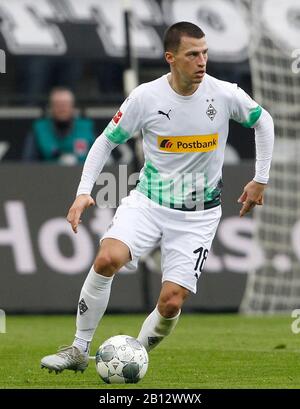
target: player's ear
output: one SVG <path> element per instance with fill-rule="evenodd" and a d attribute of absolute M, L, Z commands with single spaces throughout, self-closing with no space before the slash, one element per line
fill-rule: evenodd
<path fill-rule="evenodd" d="M 175 57 L 173 53 L 169 51 L 165 52 L 165 58 L 168 64 L 170 64 L 174 63 L 175 59 Z"/>

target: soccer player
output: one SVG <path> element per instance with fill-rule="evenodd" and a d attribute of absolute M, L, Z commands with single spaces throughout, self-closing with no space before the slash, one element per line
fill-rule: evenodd
<path fill-rule="evenodd" d="M 112 224 L 101 240 L 100 249 L 83 285 L 79 300 L 77 316 L 77 331 L 72 345 L 42 359 L 41 366 L 58 372 L 68 369 L 84 371 L 88 364 L 89 347 L 95 331 L 107 307 L 113 278 L 123 265 L 129 267 L 136 266 L 139 257 L 160 243 L 162 258 L 162 286 L 156 307 L 144 322 L 137 338 L 149 352 L 173 330 L 179 318 L 182 306 L 190 292 L 196 293 L 197 282 L 207 258 L 221 215 L 222 168 L 230 118 L 245 126 L 255 128 L 256 166 L 254 178 L 244 188 L 238 201 L 242 204 L 240 216 L 244 215 L 256 205 L 262 205 L 265 187 L 268 181 L 274 138 L 273 120 L 269 114 L 236 85 L 216 79 L 206 73 L 208 49 L 204 33 L 198 26 L 188 22 L 179 22 L 169 27 L 164 36 L 165 57 L 170 67 L 170 73 L 134 89 L 92 147 L 85 162 L 76 198 L 69 211 L 67 219 L 76 234 L 83 210 L 95 204 L 90 194 L 97 178 L 112 150 L 119 144 L 125 143 L 136 131 L 142 130 L 145 164 L 141 171 L 138 184 L 128 197 L 124 198 L 117 210 Z"/>

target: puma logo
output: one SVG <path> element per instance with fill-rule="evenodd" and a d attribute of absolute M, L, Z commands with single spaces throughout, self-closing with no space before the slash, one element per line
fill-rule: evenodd
<path fill-rule="evenodd" d="M 164 115 L 165 116 L 170 120 L 169 114 L 170 114 L 171 110 L 171 108 L 168 112 L 168 113 L 166 113 L 160 110 L 159 109 L 158 114 Z"/>

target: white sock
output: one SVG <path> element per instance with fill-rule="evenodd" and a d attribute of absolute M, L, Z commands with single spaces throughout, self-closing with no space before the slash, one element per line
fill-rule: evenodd
<path fill-rule="evenodd" d="M 147 351 L 151 350 L 155 347 L 162 341 L 165 336 L 169 335 L 176 325 L 178 321 L 181 311 L 173 318 L 165 318 L 161 315 L 156 307 L 152 312 L 146 319 L 143 324 L 137 339 L 143 344 Z"/>
<path fill-rule="evenodd" d="M 90 346 L 91 342 L 89 342 L 83 339 L 77 337 L 76 336 L 72 345 L 77 347 L 81 352 L 85 354 L 89 354 Z"/>
<path fill-rule="evenodd" d="M 74 342 L 73 344 L 83 351 L 88 351 L 89 346 L 99 322 L 106 310 L 109 299 L 113 277 L 106 277 L 96 273 L 92 265 L 92 267 L 83 285 L 80 295 L 77 313 L 76 325 L 77 329 Z"/>

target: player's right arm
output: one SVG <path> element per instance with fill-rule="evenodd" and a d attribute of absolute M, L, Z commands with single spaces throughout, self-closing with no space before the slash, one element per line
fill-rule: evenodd
<path fill-rule="evenodd" d="M 135 132 L 141 128 L 142 114 L 142 106 L 139 89 L 137 87 L 121 106 L 119 110 L 99 137 L 95 141 L 89 152 L 85 161 L 79 186 L 77 192 L 77 196 L 68 213 L 67 220 L 71 225 L 74 232 L 77 233 L 77 228 L 81 221 L 81 215 L 85 209 L 95 204 L 94 200 L 91 196 L 91 192 L 97 179 L 113 149 L 119 144 L 125 143 Z"/>
<path fill-rule="evenodd" d="M 81 216 L 84 210 L 89 207 L 95 205 L 95 203 L 92 197 L 88 194 L 79 194 L 81 195 L 77 196 L 69 210 L 67 217 L 67 221 L 71 224 L 72 229 L 76 234 L 78 226 L 81 222 Z"/>
<path fill-rule="evenodd" d="M 102 133 L 95 141 L 90 150 L 85 161 L 80 183 L 77 192 L 76 198 L 69 210 L 67 217 L 67 221 L 70 223 L 74 233 L 77 233 L 78 226 L 81 222 L 81 216 L 85 209 L 96 204 L 91 196 L 91 191 L 98 176 L 105 164 L 111 152 L 117 144 L 113 143 Z"/>

